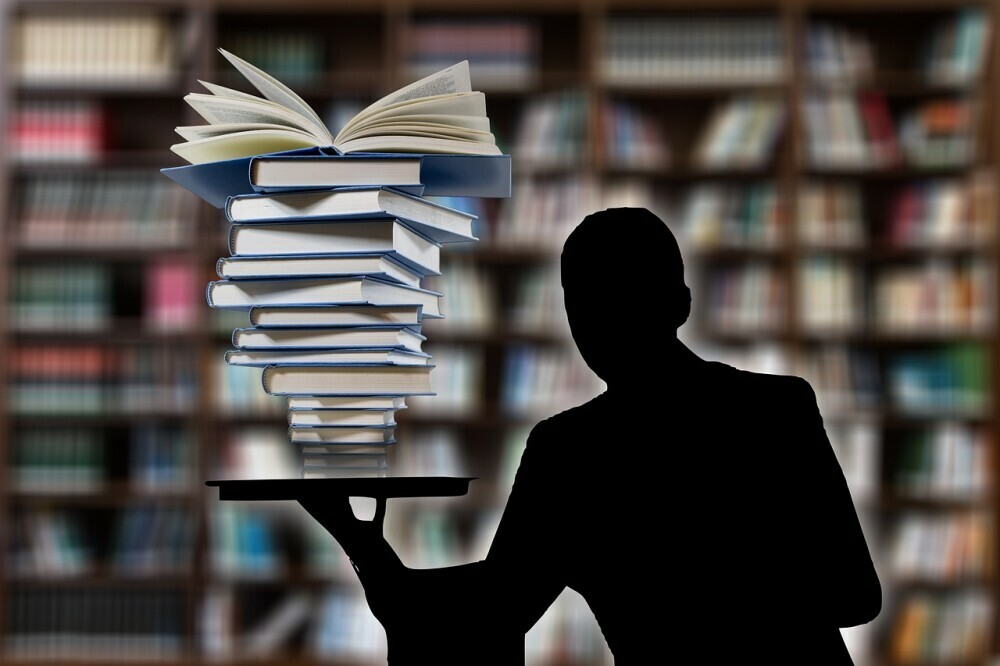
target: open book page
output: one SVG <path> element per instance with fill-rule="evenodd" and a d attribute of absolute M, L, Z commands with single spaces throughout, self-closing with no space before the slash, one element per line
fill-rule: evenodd
<path fill-rule="evenodd" d="M 401 121 L 410 124 L 444 125 L 453 128 L 463 128 L 480 132 L 490 132 L 490 120 L 484 116 L 432 114 L 405 114 L 405 118 L 394 116 L 376 119 L 365 123 L 365 128 L 384 127 L 393 125 Z"/>
<path fill-rule="evenodd" d="M 390 108 L 396 108 L 409 102 L 423 98 L 437 98 L 458 93 L 468 93 L 472 91 L 468 60 L 466 60 L 419 80 L 380 99 L 367 107 L 356 115 L 338 134 L 338 139 L 349 128 L 377 113 Z"/>
<path fill-rule="evenodd" d="M 261 93 L 264 97 L 273 102 L 284 106 L 302 115 L 324 131 L 327 136 L 332 137 L 319 115 L 296 93 L 276 79 L 262 70 L 221 48 L 219 50 L 226 59 L 238 69 Z M 467 62 L 466 64 L 466 76 L 468 79 Z"/>
<path fill-rule="evenodd" d="M 337 146 L 343 153 L 358 152 L 400 152 L 435 153 L 446 154 L 451 153 L 473 155 L 502 155 L 501 151 L 495 144 L 457 139 L 447 139 L 434 137 L 420 136 L 391 135 L 383 136 L 361 137 L 347 141 Z"/>
<path fill-rule="evenodd" d="M 251 100 L 261 101 L 261 97 L 254 95 L 201 80 L 197 80 L 214 95 L 225 98 Z"/>
<path fill-rule="evenodd" d="M 190 93 L 184 97 L 190 106 L 210 123 L 215 124 L 238 123 L 263 123 L 283 125 L 296 128 L 315 136 L 319 139 L 325 139 L 325 130 L 313 124 L 296 112 L 273 102 L 261 99 L 251 100 L 220 97 L 198 93 Z"/>
<path fill-rule="evenodd" d="M 373 127 L 366 125 L 356 129 L 346 140 L 367 136 L 383 136 L 389 134 L 407 135 L 448 138 L 489 143 L 495 143 L 495 138 L 491 133 L 465 129 L 448 125 L 441 125 L 425 123 L 410 123 L 401 120 L 395 123 Z"/>
<path fill-rule="evenodd" d="M 420 98 L 472 91 L 469 64 L 466 60 L 408 85 L 380 99 L 357 115 L 364 116 L 377 109 L 383 108 L 398 103 Z"/>
<path fill-rule="evenodd" d="M 184 142 L 172 145 L 171 150 L 193 164 L 197 164 L 238 158 L 261 153 L 269 153 L 315 146 L 327 146 L 325 142 L 306 133 L 287 128 L 283 128 L 276 130 L 258 130 L 244 131 Z"/>
<path fill-rule="evenodd" d="M 292 133 L 301 134 L 303 138 L 315 142 L 316 138 L 311 134 L 298 129 L 282 125 L 267 123 L 226 123 L 224 124 L 213 124 L 175 127 L 175 131 L 187 141 L 193 141 L 242 132 L 265 130 L 273 130 L 285 133 Z"/>
<path fill-rule="evenodd" d="M 358 125 L 402 116 L 417 115 L 449 115 L 486 116 L 485 95 L 481 92 L 462 92 L 404 101 L 379 109 L 367 116 L 358 115 L 347 124 L 336 137 L 335 144 L 338 148 L 344 137 L 348 137 Z"/>

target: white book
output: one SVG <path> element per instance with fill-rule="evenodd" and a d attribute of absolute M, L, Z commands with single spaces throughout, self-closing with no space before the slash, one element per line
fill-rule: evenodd
<path fill-rule="evenodd" d="M 402 326 L 367 326 L 361 327 L 282 329 L 262 329 L 254 328 L 236 329 L 233 334 L 233 345 L 239 349 L 262 350 L 270 351 L 283 350 L 355 349 L 364 347 L 397 348 L 418 352 L 425 337 Z"/>
<path fill-rule="evenodd" d="M 217 272 L 221 279 L 231 279 L 321 277 L 345 277 L 366 276 L 389 280 L 419 288 L 422 277 L 429 274 L 402 263 L 388 254 L 338 254 L 329 255 L 278 257 L 230 257 L 220 258 L 217 263 Z"/>
<path fill-rule="evenodd" d="M 327 254 L 386 253 L 410 265 L 420 274 L 437 274 L 440 268 L 440 245 L 397 220 L 389 219 L 345 221 L 330 224 L 310 223 L 297 224 L 291 223 L 236 225 L 231 228 L 229 243 L 231 255 L 239 257 L 265 257 Z"/>
<path fill-rule="evenodd" d="M 217 281 L 209 284 L 207 295 L 208 304 L 212 307 L 232 309 L 247 309 L 262 305 L 369 304 L 373 305 L 410 304 L 422 306 L 423 317 L 442 317 L 439 306 L 440 293 L 366 277 L 322 279 Z"/>
<path fill-rule="evenodd" d="M 411 366 L 385 364 L 379 365 L 302 366 L 270 366 L 264 369 L 262 379 L 265 391 L 272 395 L 325 396 L 375 395 L 398 397 L 413 395 L 433 395 L 430 380 L 431 365 Z"/>
<path fill-rule="evenodd" d="M 290 426 L 328 426 L 332 425 L 353 426 L 386 425 L 395 425 L 395 410 L 387 409 L 341 409 L 337 410 L 327 409 L 315 409 L 311 410 L 288 410 L 288 422 Z"/>
<path fill-rule="evenodd" d="M 225 354 L 225 360 L 229 365 L 262 367 L 285 364 L 302 365 L 318 365 L 352 363 L 364 364 L 377 363 L 391 363 L 403 365 L 427 365 L 430 355 L 399 349 L 305 350 L 296 350 L 276 349 L 278 350 L 256 351 L 230 350 Z"/>

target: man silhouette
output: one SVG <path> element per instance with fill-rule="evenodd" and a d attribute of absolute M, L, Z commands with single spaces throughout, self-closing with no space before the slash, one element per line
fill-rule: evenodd
<path fill-rule="evenodd" d="M 574 341 L 587 364 L 608 384 L 606 393 L 537 424 L 532 430 L 488 558 L 474 564 L 435 570 L 406 569 L 381 534 L 386 502 L 379 501 L 374 521 L 356 520 L 348 503 L 305 498 L 299 501 L 339 540 L 356 568 L 373 612 L 387 630 L 390 664 L 523 664 L 523 636 L 566 586 L 580 592 L 593 610 L 618 666 L 682 659 L 684 663 L 851 664 L 838 628 L 870 622 L 881 609 L 881 588 L 841 469 L 828 440 L 811 386 L 801 378 L 755 374 L 699 358 L 676 338 L 677 329 L 688 319 L 691 303 L 678 244 L 666 224 L 646 209 L 619 208 L 591 214 L 569 235 L 560 258 L 565 305 Z"/>

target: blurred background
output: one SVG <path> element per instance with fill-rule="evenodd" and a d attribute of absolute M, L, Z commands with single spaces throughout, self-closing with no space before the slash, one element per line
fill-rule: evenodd
<path fill-rule="evenodd" d="M 420 568 L 465 562 L 485 556 L 532 423 L 603 391 L 568 339 L 558 280 L 558 251 L 567 232 L 589 212 L 613 206 L 646 206 L 668 221 L 682 243 L 696 310 L 681 337 L 704 356 L 756 371 L 802 375 L 816 388 L 830 438 L 847 477 L 883 584 L 884 608 L 876 623 L 844 632 L 857 664 L 986 664 L 996 651 L 997 390 L 997 224 L 998 146 L 996 2 L 783 0 L 739 1 L 570 0 L 317 2 L 307 0 L 0 2 L 0 204 L 4 219 L 0 258 L 0 613 L 0 660 L 4 663 L 160 662 L 370 665 L 385 661 L 384 633 L 369 612 L 344 554 L 295 504 L 221 503 L 203 480 L 296 475 L 298 464 L 285 440 L 284 401 L 264 395 L 257 371 L 223 364 L 232 328 L 248 325 L 244 314 L 209 311 L 203 291 L 225 249 L 225 218 L 157 173 L 182 162 L 169 150 L 176 126 L 201 122 L 181 99 L 202 80 L 247 89 L 215 49 L 220 45 L 272 73 L 308 99 L 334 131 L 369 102 L 415 78 L 468 58 L 474 87 L 484 91 L 499 146 L 514 157 L 512 199 L 444 201 L 478 214 L 479 245 L 448 252 L 444 275 L 427 286 L 444 290 L 446 319 L 425 325 L 437 398 L 412 400 L 400 418 L 394 475 L 479 475 L 468 498 L 390 502 L 388 533 L 407 564 Z M 594 617 L 578 594 L 566 592 L 526 637 L 530 665 L 611 664 Z"/>

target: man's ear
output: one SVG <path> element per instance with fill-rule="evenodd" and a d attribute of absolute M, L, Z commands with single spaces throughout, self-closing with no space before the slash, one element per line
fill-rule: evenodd
<path fill-rule="evenodd" d="M 684 324 L 690 316 L 691 310 L 691 295 L 690 288 L 685 285 L 677 291 L 672 304 L 676 309 L 672 318 L 671 325 L 678 328 Z"/>

